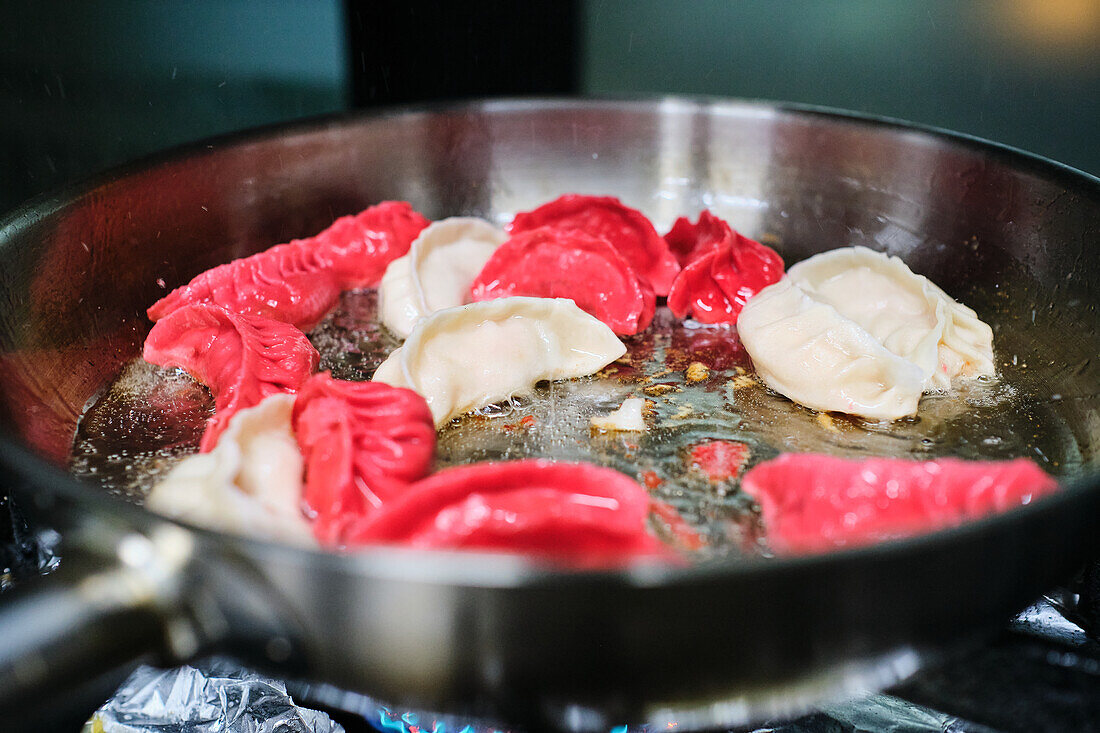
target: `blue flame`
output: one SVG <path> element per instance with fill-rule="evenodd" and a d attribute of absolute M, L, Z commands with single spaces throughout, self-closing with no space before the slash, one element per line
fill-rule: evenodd
<path fill-rule="evenodd" d="M 420 724 L 420 714 L 410 711 L 399 714 L 379 705 L 377 709 L 379 718 L 377 726 L 382 732 L 391 731 L 398 733 L 450 733 L 447 724 L 444 720 L 433 719 L 430 724 L 430 728 Z M 456 733 L 478 733 L 478 729 L 470 724 L 466 724 Z M 494 730 L 487 730 L 482 733 L 500 733 Z"/>
<path fill-rule="evenodd" d="M 446 721 L 432 718 L 430 728 L 420 725 L 420 719 L 422 714 L 411 711 L 400 713 L 394 712 L 383 706 L 377 706 L 378 720 L 376 727 L 384 733 L 391 731 L 395 733 L 450 733 Z M 489 728 L 478 729 L 471 724 L 466 724 L 459 728 L 455 722 L 456 733 L 505 733 L 497 729 Z M 629 727 L 625 725 L 612 727 L 608 733 L 630 733 Z M 641 733 L 648 733 L 648 726 L 635 730 Z M 426 718 L 431 716 L 423 714 Z"/>

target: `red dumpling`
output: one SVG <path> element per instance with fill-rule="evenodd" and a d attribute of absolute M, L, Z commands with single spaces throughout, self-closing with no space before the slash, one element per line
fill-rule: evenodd
<path fill-rule="evenodd" d="M 218 266 L 199 274 L 186 285 L 177 288 L 151 306 L 146 313 L 152 321 L 159 321 L 179 308 L 200 303 L 209 303 L 235 313 L 259 316 L 284 322 L 304 331 L 314 327 L 336 303 L 341 290 L 326 261 L 321 260 L 307 241 L 300 241 L 279 245 L 263 252 Z"/>
<path fill-rule="evenodd" d="M 377 286 L 389 263 L 408 252 L 412 242 L 430 222 L 404 201 L 385 201 L 373 206 L 354 216 L 346 216 L 336 220 L 331 226 L 314 237 L 300 242 L 311 242 L 318 258 L 328 264 L 341 290 Z"/>
<path fill-rule="evenodd" d="M 655 296 L 648 284 L 639 277 L 623 257 L 604 239 L 576 230 L 542 227 L 514 235 L 496 250 L 472 285 L 471 295 L 474 302 L 510 296 L 523 296 L 572 299 L 580 308 L 606 324 L 618 335 L 635 334 L 647 328 L 654 316 Z"/>
<path fill-rule="evenodd" d="M 1009 509 L 1056 490 L 1058 483 L 1027 458 L 1004 461 L 970 461 L 948 458 L 926 461 L 879 458 L 856 461 L 818 454 L 785 454 L 752 468 L 744 476 L 742 488 L 760 502 L 770 544 L 777 552 L 794 553 L 819 552 L 836 546 L 866 544 L 882 539 L 912 535 L 954 525 L 973 518 Z"/>
<path fill-rule="evenodd" d="M 665 241 L 656 231 L 651 223 L 641 212 L 623 205 L 617 198 L 567 194 L 530 212 L 517 213 L 510 227 L 512 235 L 544 226 L 552 226 L 563 229 L 579 229 L 591 235 L 605 238 L 631 266 L 640 277 L 647 281 L 657 296 L 663 296 L 667 294 L 680 267 Z"/>
<path fill-rule="evenodd" d="M 708 210 L 702 210 L 696 223 L 692 224 L 687 217 L 679 217 L 664 238 L 672 252 L 682 267 L 685 267 L 692 261 L 706 252 L 733 237 L 733 231 L 727 222 L 714 215 Z"/>
<path fill-rule="evenodd" d="M 545 460 L 523 460 L 519 461 L 478 463 L 444 470 L 421 481 L 371 515 L 357 527 L 351 539 L 358 544 L 396 543 L 418 548 L 467 549 L 528 553 L 583 566 L 609 565 L 642 555 L 671 558 L 671 552 L 646 531 L 650 500 L 646 491 L 629 477 L 610 469 L 586 463 L 557 463 Z"/>
<path fill-rule="evenodd" d="M 704 211 L 700 217 L 697 234 L 689 254 L 693 258 L 680 272 L 672 286 L 667 302 L 670 310 L 679 318 L 685 318 L 689 314 L 700 323 L 734 323 L 748 299 L 765 287 L 781 279 L 784 272 L 784 264 L 781 257 L 772 249 L 732 231 L 728 226 L 718 227 L 714 222 L 724 223 Z M 712 236 L 722 231 L 722 239 L 716 242 Z"/>
<path fill-rule="evenodd" d="M 302 387 L 296 399 L 293 414 L 293 425 L 305 464 L 304 501 L 314 516 L 313 533 L 322 544 L 337 546 L 346 543 L 348 531 L 377 508 L 401 494 L 410 484 L 428 473 L 433 459 L 436 435 L 432 416 L 424 399 L 415 392 L 379 383 L 335 380 L 326 372 L 311 377 Z"/>
<path fill-rule="evenodd" d="M 429 222 L 404 202 L 382 202 L 354 216 L 343 217 L 316 236 L 292 241 L 205 271 L 153 304 L 146 313 L 155 322 L 181 306 L 204 302 L 215 304 L 234 312 L 263 316 L 289 323 L 306 332 L 317 324 L 334 305 L 344 289 L 376 285 L 390 262 L 408 251 L 412 241 Z"/>
<path fill-rule="evenodd" d="M 288 324 L 259 316 L 234 313 L 212 304 L 194 304 L 174 310 L 155 324 L 145 341 L 143 355 L 145 361 L 165 367 L 180 367 L 209 388 L 215 399 L 215 415 L 208 422 L 201 444 L 202 452 L 211 450 L 232 416 L 239 410 L 254 406 L 268 396 L 282 392 L 295 392 L 316 368 L 319 362 L 319 354 L 302 332 Z"/>

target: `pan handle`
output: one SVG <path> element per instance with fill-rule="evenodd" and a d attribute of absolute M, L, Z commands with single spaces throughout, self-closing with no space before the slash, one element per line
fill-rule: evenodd
<path fill-rule="evenodd" d="M 63 715 L 87 715 L 105 700 L 137 662 L 177 662 L 193 655 L 200 644 L 189 623 L 173 614 L 193 552 L 191 538 L 184 532 L 169 525 L 148 536 L 130 532 L 118 538 L 112 557 L 105 557 L 79 542 L 66 549 L 61 567 L 49 575 L 29 580 L 0 596 L 0 709 L 10 724 L 14 715 L 16 729 Z"/>

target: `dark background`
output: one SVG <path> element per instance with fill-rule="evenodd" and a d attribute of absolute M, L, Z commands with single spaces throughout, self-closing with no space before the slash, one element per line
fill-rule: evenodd
<path fill-rule="evenodd" d="M 866 111 L 949 128 L 1022 147 L 1098 175 L 1100 168 L 1100 3 L 1095 0 L 921 0 L 890 2 L 875 0 L 688 0 L 562 0 L 558 2 L 359 2 L 355 0 L 119 0 L 79 1 L 0 1 L 0 210 L 113 165 L 184 142 L 257 125 L 360 107 L 420 100 L 519 93 L 606 94 L 648 92 L 734 96 L 803 102 Z"/>

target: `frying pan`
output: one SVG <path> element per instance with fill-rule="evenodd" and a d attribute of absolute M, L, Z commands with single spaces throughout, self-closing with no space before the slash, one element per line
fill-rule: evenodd
<path fill-rule="evenodd" d="M 814 109 L 720 100 L 655 99 L 622 101 L 517 100 L 400 110 L 281 127 L 200 144 L 26 205 L 0 223 L 0 388 L 5 436 L 0 448 L 7 482 L 32 512 L 62 532 L 61 569 L 5 595 L 0 603 L 0 709 L 34 718 L 60 690 L 84 690 L 93 705 L 108 693 L 97 681 L 144 658 L 170 665 L 217 651 L 279 675 L 327 683 L 392 702 L 534 727 L 597 731 L 619 723 L 677 723 L 684 728 L 745 723 L 831 696 L 888 685 L 910 673 L 945 645 L 978 638 L 1044 590 L 1065 579 L 1100 548 L 1100 509 L 1097 293 L 1100 180 L 1055 163 L 983 141 L 894 122 Z M 953 294 L 986 293 L 974 306 L 997 325 L 995 343 L 1003 368 L 1017 370 L 1012 408 L 1031 418 L 1035 437 L 1061 456 L 1048 462 L 1064 483 L 1055 495 L 1002 515 L 915 538 L 806 557 L 721 556 L 682 567 L 642 564 L 607 571 L 563 572 L 516 557 L 377 549 L 341 555 L 293 548 L 198 529 L 161 518 L 75 479 L 64 470 L 80 415 L 139 349 L 149 326 L 142 313 L 160 294 L 206 268 L 324 228 L 334 218 L 383 199 L 406 199 L 430 218 L 466 213 L 500 219 L 569 191 L 617 195 L 667 227 L 673 217 L 710 207 L 746 234 L 773 242 L 788 262 L 837 246 L 863 244 L 898 255 Z"/>

